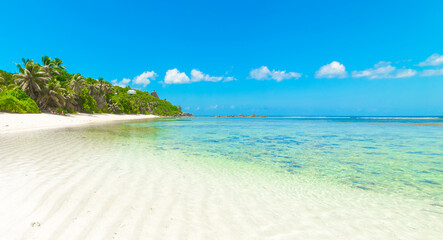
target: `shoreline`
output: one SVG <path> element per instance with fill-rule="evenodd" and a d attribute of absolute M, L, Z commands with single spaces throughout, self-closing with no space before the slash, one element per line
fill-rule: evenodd
<path fill-rule="evenodd" d="M 160 116 L 152 115 L 141 115 L 119 114 L 90 114 L 80 113 L 64 115 L 57 115 L 45 113 L 19 114 L 11 113 L 0 113 L 0 134 L 14 133 L 34 131 L 40 130 L 55 129 L 83 126 L 92 124 L 109 123 L 121 121 L 148 119 L 157 118 Z"/>

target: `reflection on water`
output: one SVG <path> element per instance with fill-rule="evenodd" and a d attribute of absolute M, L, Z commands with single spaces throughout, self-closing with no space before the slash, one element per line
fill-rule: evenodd
<path fill-rule="evenodd" d="M 195 158 L 203 159 L 207 162 L 216 161 L 237 161 L 257 163 L 282 169 L 285 173 L 328 182 L 332 184 L 342 184 L 363 190 L 405 195 L 411 197 L 441 200 L 443 187 L 443 119 L 438 118 L 235 118 L 201 118 L 187 119 L 163 119 L 134 122 L 112 126 L 95 127 L 88 130 L 90 137 L 100 132 L 104 134 L 108 140 L 123 141 L 129 144 L 139 143 L 141 147 L 166 152 L 179 151 L 190 159 Z"/>

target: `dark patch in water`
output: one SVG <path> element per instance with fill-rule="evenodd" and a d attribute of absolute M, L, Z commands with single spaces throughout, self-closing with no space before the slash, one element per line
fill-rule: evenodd
<path fill-rule="evenodd" d="M 424 181 L 420 181 L 422 182 L 435 185 L 439 185 L 439 183 L 433 181 L 427 180 L 422 180 Z"/>
<path fill-rule="evenodd" d="M 372 155 L 387 155 L 387 153 L 375 152 L 365 152 L 365 154 Z"/>
<path fill-rule="evenodd" d="M 368 188 L 361 186 L 355 186 L 358 188 L 364 190 L 370 190 Z"/>
<path fill-rule="evenodd" d="M 376 147 L 366 146 L 362 148 L 371 149 L 378 149 Z"/>

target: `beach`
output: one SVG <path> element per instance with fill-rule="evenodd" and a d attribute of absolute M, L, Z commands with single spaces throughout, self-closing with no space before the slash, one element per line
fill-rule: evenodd
<path fill-rule="evenodd" d="M 158 117 L 153 115 L 118 114 L 86 114 L 82 113 L 63 115 L 48 114 L 44 113 L 38 114 L 22 114 L 0 113 L 0 134 L 5 133 L 23 132 L 39 130 L 63 128 L 80 126 L 84 126 L 90 124 L 99 124 L 120 121 L 136 120 L 153 118 Z"/>
<path fill-rule="evenodd" d="M 6 239 L 373 239 L 375 235 L 380 239 L 438 239 L 443 233 L 441 229 L 443 222 L 439 194 L 433 195 L 435 188 L 424 188 L 425 192 L 404 192 L 404 187 L 387 186 L 391 193 L 384 192 L 384 188 L 370 190 L 363 177 L 358 186 L 339 183 L 311 174 L 315 171 L 294 155 L 294 159 L 282 161 L 278 158 L 291 153 L 291 149 L 281 151 L 266 149 L 268 153 L 278 153 L 274 158 L 268 155 L 264 158 L 274 160 L 267 162 L 261 161 L 260 143 L 254 134 L 245 135 L 245 124 L 260 134 L 261 139 L 299 150 L 295 142 L 284 137 L 279 131 L 288 120 L 243 120 L 203 119 L 193 120 L 148 119 L 143 121 L 108 124 L 96 124 L 75 128 L 65 127 L 49 130 L 31 131 L 0 134 L 0 235 Z M 331 128 L 322 129 L 323 122 L 298 120 L 296 130 L 304 129 L 313 136 L 317 134 L 305 124 L 315 125 L 324 138 L 344 124 L 333 122 Z M 229 144 L 242 144 L 249 154 L 227 148 L 225 141 L 231 137 Z M 315 156 L 323 157 L 327 152 L 303 152 L 313 162 Z M 330 165 L 328 175 L 341 171 Z M 225 125 L 231 130 L 222 129 L 227 136 L 215 130 Z M 292 161 L 300 165 L 287 167 L 286 161 Z M 261 125 L 272 125 L 272 136 L 267 129 Z M 300 131 L 298 140 L 302 143 L 305 133 Z M 323 144 L 310 138 L 306 143 Z M 379 125 L 367 125 L 373 131 Z M 250 150 L 251 146 L 257 150 L 255 156 Z M 345 155 L 347 149 L 338 149 Z M 301 172 L 306 167 L 308 173 Z M 381 138 L 377 143 L 384 144 Z M 373 179 L 377 183 L 384 181 Z M 26 125 L 28 131 L 32 126 Z"/>

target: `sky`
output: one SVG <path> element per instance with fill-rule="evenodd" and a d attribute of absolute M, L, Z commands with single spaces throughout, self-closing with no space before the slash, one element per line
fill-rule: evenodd
<path fill-rule="evenodd" d="M 0 69 L 11 72 L 17 71 L 14 63 L 24 58 L 40 60 L 43 55 L 61 58 L 70 73 L 80 73 L 86 77 L 102 77 L 113 83 L 147 91 L 156 90 L 160 97 L 181 106 L 183 110 L 199 115 L 251 114 L 275 116 L 443 116 L 443 1 L 377 1 L 318 1 L 238 1 L 90 1 L 1 1 Z"/>

